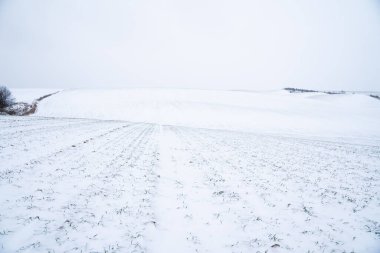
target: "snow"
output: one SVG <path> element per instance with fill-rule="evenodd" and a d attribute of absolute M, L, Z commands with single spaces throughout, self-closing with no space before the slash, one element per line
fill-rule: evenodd
<path fill-rule="evenodd" d="M 20 102 L 31 103 L 36 99 L 37 99 L 45 95 L 53 93 L 62 90 L 60 89 L 42 89 L 44 88 L 36 89 L 16 88 L 11 88 L 10 90 L 12 94 L 16 101 L 16 102 Z"/>
<path fill-rule="evenodd" d="M 0 252 L 259 252 L 362 252 L 375 253 L 380 251 L 380 134 L 379 126 L 380 102 L 363 94 L 326 95 L 321 93 L 305 94 L 292 94 L 282 91 L 260 92 L 153 89 L 111 89 L 107 90 L 65 90 L 39 102 L 37 115 L 26 117 L 0 116 Z M 25 92 L 25 97 L 42 96 L 40 91 Z"/>
<path fill-rule="evenodd" d="M 369 137 L 377 139 L 380 135 L 380 102 L 366 95 L 360 94 L 329 95 L 321 93 L 301 94 L 291 94 L 285 91 L 259 92 L 228 91 L 188 90 L 162 89 L 106 89 L 88 90 L 69 90 L 61 92 L 41 102 L 36 115 L 41 116 L 87 118 L 115 120 L 121 120 L 193 127 L 267 133 L 296 134 L 323 136 L 360 138 Z"/>

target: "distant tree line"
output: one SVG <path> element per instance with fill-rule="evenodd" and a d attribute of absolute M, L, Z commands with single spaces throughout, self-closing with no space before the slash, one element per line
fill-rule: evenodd
<path fill-rule="evenodd" d="M 284 88 L 284 90 L 289 91 L 291 93 L 300 93 L 315 92 L 319 92 L 315 90 L 311 90 L 305 89 L 296 88 L 286 87 L 288 88 Z"/>
<path fill-rule="evenodd" d="M 317 92 L 321 92 L 327 94 L 344 94 L 347 92 L 343 91 L 321 91 L 305 89 L 296 88 L 286 87 L 288 88 L 284 88 L 284 90 L 289 91 L 291 93 L 302 93 Z"/>

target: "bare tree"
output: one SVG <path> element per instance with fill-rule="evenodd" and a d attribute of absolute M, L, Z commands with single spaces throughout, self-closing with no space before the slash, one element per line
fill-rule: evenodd
<path fill-rule="evenodd" d="M 10 91 L 7 87 L 3 86 L 0 86 L 0 108 L 3 108 L 13 104 L 14 100 Z"/>

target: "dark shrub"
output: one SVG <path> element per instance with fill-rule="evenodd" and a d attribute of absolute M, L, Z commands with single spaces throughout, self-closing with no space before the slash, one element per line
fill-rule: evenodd
<path fill-rule="evenodd" d="M 10 91 L 7 87 L 3 86 L 0 86 L 0 108 L 4 108 L 13 104 L 14 100 Z"/>

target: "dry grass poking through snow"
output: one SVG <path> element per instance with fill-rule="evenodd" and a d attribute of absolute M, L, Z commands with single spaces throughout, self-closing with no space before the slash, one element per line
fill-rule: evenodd
<path fill-rule="evenodd" d="M 329 141 L 237 132 L 122 122 L 79 119 L 59 119 L 32 117 L 0 117 L 0 252 L 239 252 L 378 252 L 380 248 L 380 145 L 349 144 L 338 139 Z"/>

